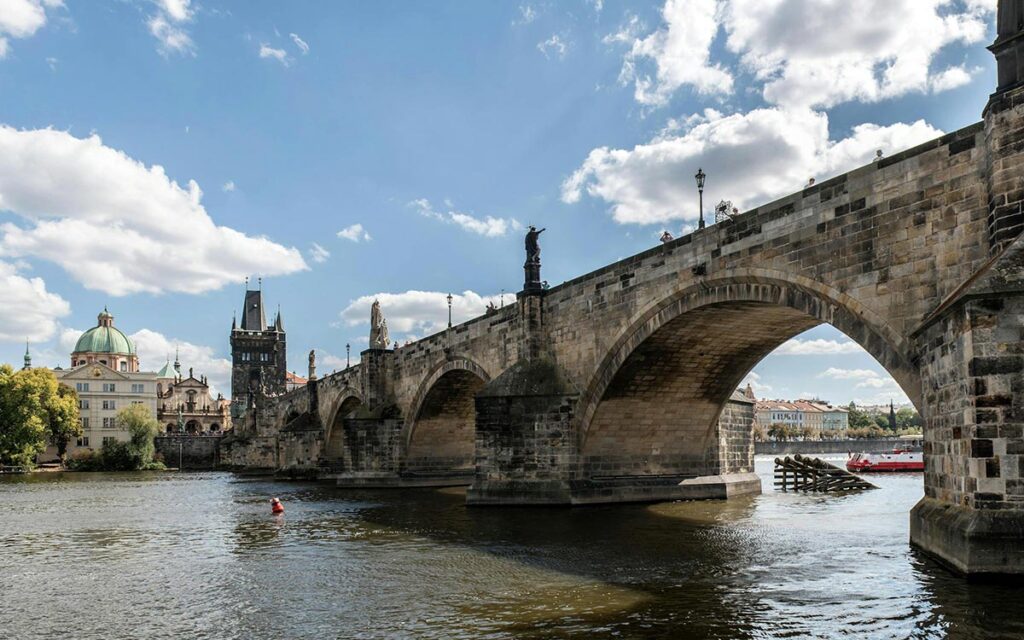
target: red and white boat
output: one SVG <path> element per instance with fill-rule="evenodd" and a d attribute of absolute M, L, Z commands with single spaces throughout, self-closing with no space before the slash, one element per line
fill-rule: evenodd
<path fill-rule="evenodd" d="M 924 471 L 923 453 L 896 448 L 890 453 L 856 453 L 846 463 L 847 470 L 851 472 L 891 472 L 914 471 Z"/>

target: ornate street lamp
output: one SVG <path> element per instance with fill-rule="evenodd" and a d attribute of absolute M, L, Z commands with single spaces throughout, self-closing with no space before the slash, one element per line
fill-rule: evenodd
<path fill-rule="evenodd" d="M 346 368 L 350 368 L 350 347 L 351 349 L 350 343 L 346 343 Z"/>
<path fill-rule="evenodd" d="M 698 228 L 701 229 L 705 228 L 705 224 L 703 216 L 703 204 L 702 199 L 703 191 L 706 175 L 700 167 L 695 177 L 698 186 L 700 207 L 699 220 Z"/>
<path fill-rule="evenodd" d="M 448 313 L 448 328 L 450 329 L 452 326 L 452 308 L 453 296 L 450 294 L 447 295 Z"/>

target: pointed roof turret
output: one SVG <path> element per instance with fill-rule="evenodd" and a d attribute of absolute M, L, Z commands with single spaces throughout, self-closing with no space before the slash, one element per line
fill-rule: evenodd
<path fill-rule="evenodd" d="M 29 347 L 29 342 L 30 341 L 26 340 L 26 349 L 24 357 L 24 364 L 23 369 L 30 369 L 32 365 L 32 362 Z"/>
<path fill-rule="evenodd" d="M 265 331 L 267 327 L 263 304 L 262 293 L 261 289 L 253 291 L 246 289 L 240 328 L 247 331 Z"/>
<path fill-rule="evenodd" d="M 280 305 L 278 305 L 278 308 L 275 323 L 275 330 L 284 333 L 282 314 L 281 315 Z"/>

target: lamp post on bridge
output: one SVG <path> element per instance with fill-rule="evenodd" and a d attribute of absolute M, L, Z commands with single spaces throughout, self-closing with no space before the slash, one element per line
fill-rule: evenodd
<path fill-rule="evenodd" d="M 702 199 L 703 191 L 706 175 L 700 167 L 695 177 L 697 183 L 699 194 L 699 218 L 698 229 L 702 229 L 705 228 L 705 224 L 703 216 L 703 203 Z"/>
<path fill-rule="evenodd" d="M 452 325 L 452 307 L 453 297 L 450 293 L 447 295 L 448 313 L 448 328 L 451 329 Z"/>
<path fill-rule="evenodd" d="M 350 343 L 346 343 L 346 369 L 350 367 Z"/>

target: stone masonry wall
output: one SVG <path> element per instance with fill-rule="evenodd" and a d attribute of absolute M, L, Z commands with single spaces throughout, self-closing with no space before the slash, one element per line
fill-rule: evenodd
<path fill-rule="evenodd" d="M 155 451 L 168 467 L 177 467 L 185 469 L 213 469 L 220 466 L 220 448 L 221 436 L 157 436 L 154 440 Z"/>

